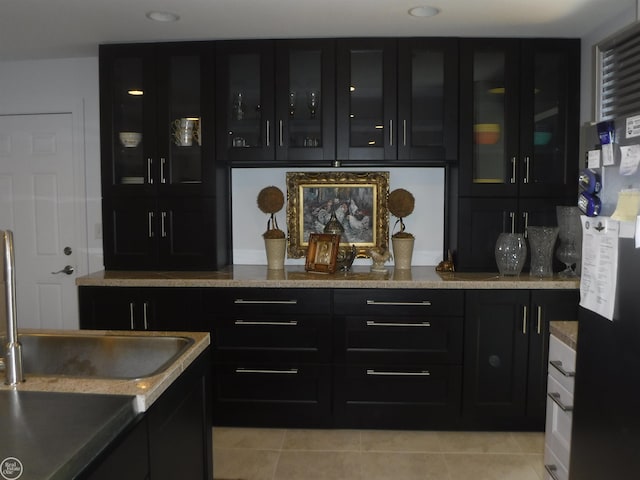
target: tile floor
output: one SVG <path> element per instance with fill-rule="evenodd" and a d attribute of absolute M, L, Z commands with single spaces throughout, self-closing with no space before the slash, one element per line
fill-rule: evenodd
<path fill-rule="evenodd" d="M 259 429 L 258 429 L 215 427 L 213 431 L 215 479 L 270 480 L 494 480 L 539 480 L 543 478 L 544 434 L 535 432 L 444 432 L 422 431 Z"/>

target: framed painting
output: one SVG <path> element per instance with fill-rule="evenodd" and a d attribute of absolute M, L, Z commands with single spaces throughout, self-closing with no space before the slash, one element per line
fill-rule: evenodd
<path fill-rule="evenodd" d="M 325 234 L 311 233 L 309 239 L 309 243 L 306 256 L 305 269 L 307 271 L 326 273 L 335 273 L 337 266 L 337 257 L 340 241 L 340 235 L 336 234 Z"/>
<path fill-rule="evenodd" d="M 342 227 L 340 245 L 346 247 L 355 245 L 359 256 L 367 256 L 367 251 L 373 247 L 388 249 L 388 220 L 387 199 L 389 184 L 389 172 L 332 172 L 328 173 L 306 172 L 286 172 L 287 192 L 288 257 L 299 258 L 306 256 L 311 234 L 324 233 L 326 224 L 334 217 Z"/>

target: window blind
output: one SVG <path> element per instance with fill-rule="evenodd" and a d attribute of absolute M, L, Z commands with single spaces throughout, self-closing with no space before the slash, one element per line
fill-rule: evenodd
<path fill-rule="evenodd" d="M 598 44 L 597 48 L 599 77 L 598 86 L 599 97 L 597 104 L 599 108 L 598 116 L 600 121 L 633 114 L 640 114 L 640 24 L 636 23 L 630 27 Z"/>

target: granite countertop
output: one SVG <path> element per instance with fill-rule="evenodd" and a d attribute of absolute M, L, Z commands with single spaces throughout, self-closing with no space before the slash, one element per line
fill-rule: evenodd
<path fill-rule="evenodd" d="M 391 288 L 414 289 L 579 289 L 579 279 L 558 277 L 542 278 L 530 277 L 527 273 L 517 277 L 502 277 L 496 272 L 480 273 L 437 273 L 434 266 L 414 267 L 410 270 L 395 270 L 390 266 L 387 273 L 371 273 L 369 266 L 354 266 L 351 271 L 326 274 L 306 272 L 303 265 L 286 266 L 284 270 L 268 270 L 265 265 L 233 265 L 218 271 L 101 271 L 77 278 L 75 283 L 79 286 L 150 287 L 221 287 L 296 288 Z"/>
<path fill-rule="evenodd" d="M 578 327 L 578 321 L 550 321 L 550 334 L 556 336 L 561 341 L 574 350 L 577 350 Z"/>
<path fill-rule="evenodd" d="M 20 329 L 20 333 L 72 334 L 83 335 L 117 335 L 140 336 L 178 336 L 192 338 L 194 343 L 167 368 L 156 375 L 135 379 L 113 379 L 95 378 L 25 375 L 25 381 L 16 387 L 0 384 L 0 392 L 8 390 L 24 391 L 77 393 L 92 394 L 122 395 L 132 397 L 135 413 L 146 411 L 153 403 L 210 344 L 209 332 L 168 332 L 81 330 L 74 331 L 64 330 L 48 330 Z"/>

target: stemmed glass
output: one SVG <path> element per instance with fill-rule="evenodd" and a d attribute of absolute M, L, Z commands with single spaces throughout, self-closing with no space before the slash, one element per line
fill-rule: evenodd
<path fill-rule="evenodd" d="M 315 90 L 307 91 L 307 105 L 309 109 L 311 117 L 314 118 L 318 109 L 320 100 L 320 95 L 319 91 Z"/>
<path fill-rule="evenodd" d="M 563 277 L 573 277 L 577 275 L 571 266 L 575 264 L 580 260 L 580 255 L 576 244 L 579 238 L 581 228 L 579 207 L 573 206 L 556 206 L 557 219 L 558 223 L 560 244 L 556 252 L 556 258 L 565 264 L 566 269 L 558 273 Z"/>

